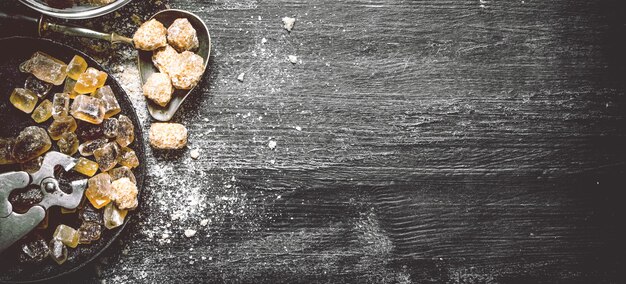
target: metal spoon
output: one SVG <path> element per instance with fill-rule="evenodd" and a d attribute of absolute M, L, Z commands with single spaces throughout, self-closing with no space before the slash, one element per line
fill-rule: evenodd
<path fill-rule="evenodd" d="M 104 33 L 81 27 L 64 25 L 48 22 L 42 15 L 39 19 L 23 15 L 10 14 L 0 11 L 0 19 L 7 19 L 37 26 L 37 34 L 41 36 L 44 32 L 50 31 L 67 35 L 84 37 L 98 39 L 108 41 L 112 43 L 124 43 L 134 46 L 132 39 L 115 33 Z M 210 35 L 208 29 L 202 20 L 196 15 L 186 11 L 174 9 L 167 9 L 157 13 L 150 18 L 157 20 L 167 27 L 177 18 L 187 18 L 196 31 L 199 42 L 199 47 L 195 52 L 204 59 L 204 73 L 208 64 L 211 48 L 211 44 Z M 171 100 L 167 106 L 162 107 L 148 100 L 148 108 L 149 112 L 154 119 L 161 121 L 169 121 L 173 116 L 187 97 L 195 88 L 188 90 L 175 90 Z M 143 85 L 151 74 L 158 72 L 152 61 L 152 52 L 146 51 L 138 50 L 138 67 Z"/>
<path fill-rule="evenodd" d="M 186 11 L 173 9 L 169 9 L 158 12 L 150 18 L 157 20 L 167 27 L 172 24 L 175 19 L 180 18 L 187 18 L 196 31 L 199 43 L 199 47 L 195 52 L 204 59 L 204 73 L 208 64 L 211 48 L 211 41 L 208 29 L 202 20 L 194 14 Z M 189 90 L 180 90 L 176 89 L 169 104 L 164 107 L 162 107 L 148 99 L 148 108 L 149 112 L 154 119 L 161 121 L 169 121 L 173 116 L 187 97 L 197 87 L 195 86 Z M 139 50 L 138 63 L 139 70 L 143 86 L 151 74 L 158 72 L 152 61 L 152 52 L 144 51 Z"/>

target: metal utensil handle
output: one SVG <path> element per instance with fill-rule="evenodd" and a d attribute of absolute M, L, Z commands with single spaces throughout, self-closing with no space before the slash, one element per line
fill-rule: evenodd
<path fill-rule="evenodd" d="M 36 18 L 20 14 L 11 13 L 11 12 L 0 11 L 0 20 L 13 26 L 26 27 L 26 30 L 29 34 L 31 31 L 35 34 L 41 36 L 40 32 L 41 30 L 41 25 L 43 17 Z"/>
<path fill-rule="evenodd" d="M 20 214 L 13 212 L 6 218 L 0 219 L 0 252 L 1 252 L 26 235 L 34 229 L 44 220 L 46 213 L 45 209 L 40 206 L 33 206 L 25 214 Z"/>
<path fill-rule="evenodd" d="M 133 45 L 132 39 L 120 35 L 115 33 L 109 33 L 111 34 L 96 31 L 89 29 L 80 27 L 68 26 L 52 23 L 43 23 L 42 28 L 43 31 L 51 31 L 67 35 L 84 37 L 98 39 L 108 41 L 112 43 L 124 43 L 128 44 Z"/>
<path fill-rule="evenodd" d="M 25 22 L 36 25 L 38 24 L 39 20 L 40 19 L 24 15 L 18 14 L 9 13 L 2 11 L 0 11 L 0 19 L 5 19 L 9 21 L 15 21 L 23 23 Z"/>
<path fill-rule="evenodd" d="M 15 189 L 26 187 L 30 182 L 30 176 L 25 172 L 19 171 L 0 174 L 0 253 L 4 250 L 33 230 L 45 217 L 45 209 L 40 206 L 33 206 L 25 214 L 19 214 L 12 211 L 12 206 L 8 201 L 9 194 Z"/>

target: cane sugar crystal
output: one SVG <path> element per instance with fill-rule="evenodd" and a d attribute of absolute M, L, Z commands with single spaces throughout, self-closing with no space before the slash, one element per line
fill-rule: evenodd
<path fill-rule="evenodd" d="M 53 140 L 59 140 L 64 133 L 69 132 L 73 132 L 77 129 L 77 124 L 74 118 L 70 116 L 60 116 L 56 117 L 48 128 L 48 132 L 50 136 Z"/>
<path fill-rule="evenodd" d="M 67 69 L 67 76 L 72 79 L 74 80 L 78 80 L 79 75 L 85 72 L 88 66 L 88 65 L 84 58 L 80 56 L 76 55 L 75 55 L 69 63 Z"/>
<path fill-rule="evenodd" d="M 122 147 L 126 147 L 134 141 L 134 126 L 132 122 L 128 117 L 124 115 L 120 115 L 117 120 L 118 120 L 118 133 L 116 138 L 116 142 Z"/>
<path fill-rule="evenodd" d="M 73 169 L 78 172 L 86 176 L 91 177 L 97 172 L 98 168 L 98 164 L 95 162 L 83 157 L 80 157 L 77 162 Z"/>
<path fill-rule="evenodd" d="M 74 100 L 71 106 L 71 110 L 70 111 L 71 115 L 77 119 L 94 124 L 100 124 L 104 120 L 105 112 L 104 104 L 101 99 L 85 95 L 78 95 Z"/>
<path fill-rule="evenodd" d="M 96 90 L 92 97 L 101 99 L 103 103 L 105 112 L 104 118 L 108 118 L 117 114 L 121 112 L 121 108 L 114 94 L 112 89 L 108 84 Z"/>
<path fill-rule="evenodd" d="M 52 115 L 52 102 L 51 102 L 47 99 L 45 99 L 37 106 L 33 112 L 32 111 L 31 117 L 36 123 L 40 123 L 44 122 L 49 119 Z"/>
<path fill-rule="evenodd" d="M 61 85 L 67 76 L 67 65 L 63 62 L 45 53 L 37 51 L 33 54 L 31 58 L 20 65 L 20 71 L 30 73 L 42 81 L 50 83 L 54 85 Z"/>
<path fill-rule="evenodd" d="M 111 194 L 112 190 L 111 185 L 111 180 L 110 176 L 106 173 L 101 173 L 91 177 L 88 181 L 88 187 L 86 191 L 85 190 L 85 195 L 90 202 L 94 208 L 99 209 L 103 207 L 111 202 Z"/>
<path fill-rule="evenodd" d="M 76 134 L 72 132 L 67 132 L 62 134 L 60 138 L 57 142 L 57 146 L 58 146 L 60 152 L 67 155 L 74 155 L 78 150 L 79 144 L 79 140 Z"/>
<path fill-rule="evenodd" d="M 51 141 L 45 129 L 37 126 L 30 126 L 22 130 L 16 139 L 16 141 L 13 147 L 13 158 L 18 162 L 22 163 L 33 159 L 40 156 L 48 151 L 52 145 Z"/>
<path fill-rule="evenodd" d="M 11 94 L 9 100 L 13 106 L 22 111 L 26 113 L 31 113 L 34 109 L 38 101 L 37 95 L 31 91 L 27 89 L 21 88 L 15 88 Z"/>

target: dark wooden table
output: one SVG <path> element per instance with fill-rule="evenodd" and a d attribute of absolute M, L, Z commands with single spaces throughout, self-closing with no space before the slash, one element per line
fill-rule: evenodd
<path fill-rule="evenodd" d="M 166 6 L 196 12 L 209 26 L 214 43 L 208 73 L 199 90 L 174 119 L 189 128 L 189 148 L 176 152 L 147 152 L 149 170 L 139 212 L 119 241 L 94 263 L 62 280 L 73 282 L 241 282 L 534 283 L 620 283 L 624 266 L 623 197 L 626 170 L 625 31 L 626 15 L 618 0 L 414 1 L 336 1 L 178 0 L 166 2 L 137 0 L 112 15 L 76 23 L 131 35 L 138 23 Z M 51 35 L 83 49 L 103 62 L 126 86 L 147 129 L 151 122 L 138 86 L 132 49 Z M 281 17 L 294 16 L 297 21 L 291 34 L 282 28 Z M 13 0 L 0 4 L 27 11 Z M 200 159 L 190 159 L 191 149 L 200 149 Z M 287 55 L 298 55 L 298 64 L 288 63 Z M 185 237 L 184 230 L 196 230 L 195 236 Z M 245 72 L 243 83 L 235 78 Z M 2 34 L 27 33 L 13 30 Z"/>

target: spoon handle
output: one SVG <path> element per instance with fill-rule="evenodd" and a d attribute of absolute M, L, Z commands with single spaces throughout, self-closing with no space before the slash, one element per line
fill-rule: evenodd
<path fill-rule="evenodd" d="M 50 31 L 67 35 L 74 36 L 84 37 L 103 40 L 108 41 L 114 44 L 117 43 L 125 43 L 130 45 L 134 45 L 132 39 L 115 33 L 104 33 L 81 27 L 69 26 L 51 23 L 44 22 L 41 26 L 42 31 Z"/>

